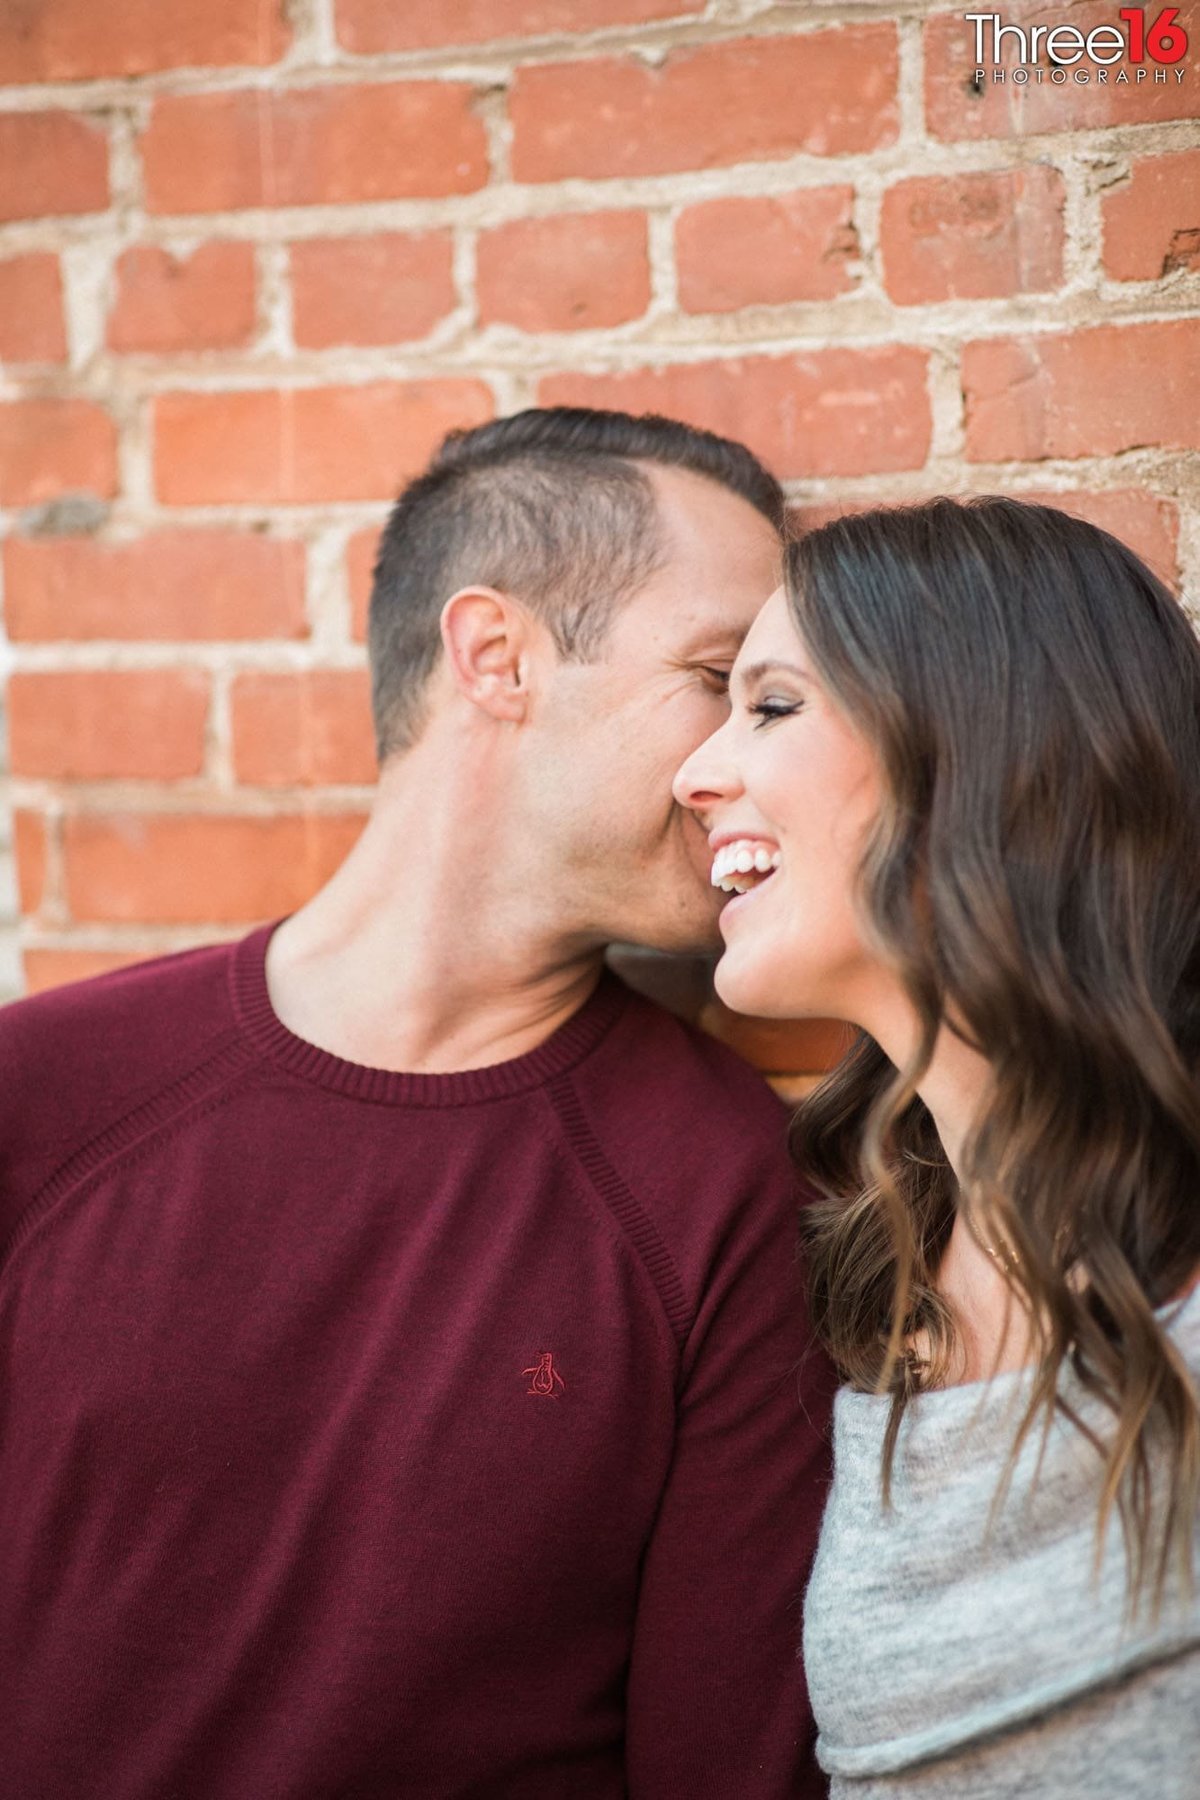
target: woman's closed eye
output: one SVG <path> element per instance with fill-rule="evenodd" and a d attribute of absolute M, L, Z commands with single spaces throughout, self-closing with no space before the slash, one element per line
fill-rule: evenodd
<path fill-rule="evenodd" d="M 804 703 L 799 700 L 789 700 L 779 697 L 769 696 L 747 707 L 748 712 L 756 718 L 757 722 L 754 728 L 759 729 L 772 722 L 799 713 Z"/>

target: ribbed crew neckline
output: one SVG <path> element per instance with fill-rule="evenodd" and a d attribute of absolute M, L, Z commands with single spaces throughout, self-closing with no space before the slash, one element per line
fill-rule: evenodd
<path fill-rule="evenodd" d="M 392 1071 L 353 1062 L 322 1049 L 293 1033 L 277 1016 L 270 997 L 266 973 L 267 948 L 282 919 L 259 928 L 234 946 L 230 969 L 232 1002 L 239 1025 L 256 1050 L 276 1065 L 307 1081 L 345 1097 L 379 1104 L 421 1107 L 446 1107 L 484 1102 L 527 1092 L 568 1071 L 593 1050 L 628 1005 L 629 990 L 606 968 L 585 1004 L 543 1042 L 520 1057 L 470 1070 L 427 1074 Z"/>

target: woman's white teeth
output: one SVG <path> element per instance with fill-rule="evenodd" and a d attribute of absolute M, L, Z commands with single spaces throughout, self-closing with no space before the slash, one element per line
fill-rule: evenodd
<path fill-rule="evenodd" d="M 745 893 L 758 882 L 759 877 L 770 875 L 781 864 L 780 851 L 771 851 L 763 843 L 750 840 L 737 840 L 721 847 L 714 856 L 711 875 L 711 884 L 727 892 Z"/>

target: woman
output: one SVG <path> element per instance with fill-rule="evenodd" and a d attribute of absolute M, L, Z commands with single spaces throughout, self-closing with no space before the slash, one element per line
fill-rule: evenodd
<path fill-rule="evenodd" d="M 805 1235 L 816 1322 L 846 1380 L 835 1409 L 835 1479 L 806 1606 L 805 1653 L 824 1765 L 841 1797 L 1052 1795 L 1170 1800 L 1200 1794 L 1200 1609 L 1194 1577 L 1200 1468 L 1200 646 L 1181 608 L 1132 553 L 1104 532 L 1048 508 L 991 498 L 861 514 L 828 525 L 789 548 L 786 584 L 758 618 L 733 669 L 731 719 L 680 771 L 675 792 L 710 831 L 714 881 L 737 891 L 723 912 L 719 995 L 745 1013 L 838 1016 L 861 1028 L 857 1046 L 800 1111 L 795 1150 L 826 1198 L 806 1211 Z"/>

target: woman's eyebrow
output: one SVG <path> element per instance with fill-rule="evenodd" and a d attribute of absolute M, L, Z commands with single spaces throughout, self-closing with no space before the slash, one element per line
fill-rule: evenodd
<path fill-rule="evenodd" d="M 785 671 L 804 681 L 810 680 L 808 673 L 798 665 L 782 659 L 772 658 L 756 662 L 743 669 L 734 671 L 736 677 L 744 685 L 749 685 L 771 672 L 779 670 Z"/>

